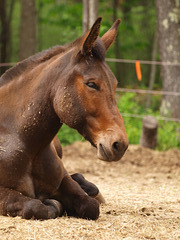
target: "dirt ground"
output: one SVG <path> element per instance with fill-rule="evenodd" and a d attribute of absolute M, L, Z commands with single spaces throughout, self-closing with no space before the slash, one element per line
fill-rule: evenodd
<path fill-rule="evenodd" d="M 24 220 L 20 218 L 0 217 L 0 239 L 6 239 L 10 240 L 21 239 L 35 239 L 39 240 L 43 239 L 78 240 L 84 239 L 93 240 L 115 240 L 119 239 L 130 240 L 142 239 L 169 240 L 180 240 L 180 151 L 174 149 L 164 152 L 154 151 L 137 146 L 131 145 L 121 161 L 114 163 L 107 163 L 96 159 L 96 151 L 86 142 L 77 142 L 72 145 L 64 147 L 64 156 L 63 161 L 70 173 L 79 172 L 83 174 L 89 180 L 97 184 L 107 203 L 101 205 L 101 213 L 98 220 L 92 221 L 66 217 L 46 221 Z"/>

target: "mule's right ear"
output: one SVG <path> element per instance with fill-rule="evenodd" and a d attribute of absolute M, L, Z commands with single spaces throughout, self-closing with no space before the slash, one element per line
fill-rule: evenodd
<path fill-rule="evenodd" d="M 81 52 L 84 56 L 87 56 L 92 54 L 92 49 L 95 43 L 97 38 L 98 38 L 100 30 L 100 26 L 102 18 L 100 17 L 99 16 L 91 28 L 85 35 L 83 38 L 83 43 L 82 47 Z"/>

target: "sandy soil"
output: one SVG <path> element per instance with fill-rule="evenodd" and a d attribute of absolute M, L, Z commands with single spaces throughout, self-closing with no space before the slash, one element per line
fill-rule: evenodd
<path fill-rule="evenodd" d="M 98 220 L 92 221 L 66 217 L 59 218 L 54 220 L 39 221 L 29 220 L 24 220 L 20 218 L 0 217 L 0 239 L 19 239 L 44 239 L 79 240 L 83 239 L 94 240 L 115 240 L 119 239 L 130 240 L 142 239 L 171 240 L 180 240 L 180 151 L 174 149 L 164 152 L 160 152 L 154 151 L 137 146 L 131 145 L 122 160 L 116 163 L 107 163 L 96 159 L 96 150 L 92 148 L 89 143 L 76 142 L 72 145 L 64 148 L 64 156 L 63 161 L 70 173 L 78 172 L 82 172 L 87 179 L 93 182 L 98 186 L 107 203 L 101 205 L 101 213 Z"/>

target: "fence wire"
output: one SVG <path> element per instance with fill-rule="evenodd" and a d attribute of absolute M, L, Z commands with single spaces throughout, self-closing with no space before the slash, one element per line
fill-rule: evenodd
<path fill-rule="evenodd" d="M 176 62 L 172 63 L 173 62 L 166 62 L 154 61 L 142 60 L 138 60 L 140 63 L 141 64 L 154 65 L 169 66 L 180 66 L 180 63 Z M 106 61 L 109 62 L 115 62 L 124 63 L 128 63 L 135 64 L 137 60 L 124 59 L 107 58 L 106 58 Z"/>
<path fill-rule="evenodd" d="M 129 92 L 138 93 L 147 94 L 162 95 L 169 95 L 176 96 L 180 96 L 180 92 L 176 92 L 162 91 L 150 90 L 134 89 L 121 88 L 117 88 L 116 91 L 121 92 Z"/>
<path fill-rule="evenodd" d="M 126 113 L 122 113 L 120 114 L 124 117 L 138 118 L 142 119 L 146 116 L 148 115 L 142 115 L 134 114 Z M 158 119 L 156 120 L 169 121 L 176 122 L 180 122 L 180 119 L 176 118 L 171 118 L 159 116 L 154 116 Z"/>

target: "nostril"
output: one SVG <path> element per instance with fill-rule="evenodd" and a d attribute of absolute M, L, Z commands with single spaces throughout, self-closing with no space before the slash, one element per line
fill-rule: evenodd
<path fill-rule="evenodd" d="M 112 146 L 113 146 L 113 150 L 115 150 L 117 152 L 121 151 L 120 150 L 120 142 L 114 142 Z"/>

